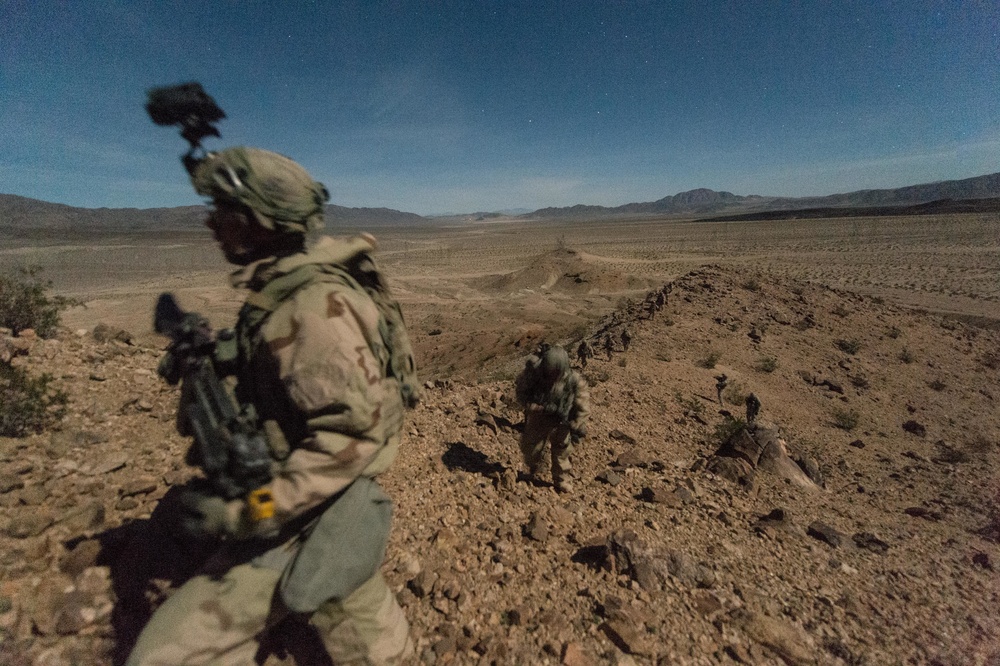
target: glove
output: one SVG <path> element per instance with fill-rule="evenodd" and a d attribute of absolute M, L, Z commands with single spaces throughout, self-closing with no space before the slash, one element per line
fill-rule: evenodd
<path fill-rule="evenodd" d="M 178 528 L 184 536 L 197 540 L 215 539 L 228 537 L 240 539 L 252 536 L 249 521 L 245 516 L 244 501 L 236 499 L 228 501 L 220 497 L 198 489 L 186 489 L 179 499 L 179 511 Z"/>

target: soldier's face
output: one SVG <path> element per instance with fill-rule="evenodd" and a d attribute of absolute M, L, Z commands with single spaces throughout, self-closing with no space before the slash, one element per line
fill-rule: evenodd
<path fill-rule="evenodd" d="M 253 229 L 258 227 L 247 212 L 239 206 L 221 202 L 216 202 L 212 207 L 205 222 L 206 226 L 211 230 L 225 257 L 231 263 L 239 265 L 245 265 L 249 263 L 256 250 Z"/>

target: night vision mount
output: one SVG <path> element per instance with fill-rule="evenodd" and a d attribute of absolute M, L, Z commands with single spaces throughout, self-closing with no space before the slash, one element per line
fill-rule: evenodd
<path fill-rule="evenodd" d="M 148 98 L 145 108 L 154 123 L 162 126 L 179 125 L 181 129 L 180 135 L 190 143 L 190 149 L 182 157 L 182 161 L 189 174 L 193 174 L 196 167 L 206 155 L 200 141 L 207 136 L 221 137 L 220 133 L 214 124 L 226 117 L 225 113 L 197 82 L 190 82 L 176 85 L 152 88 L 147 92 Z"/>

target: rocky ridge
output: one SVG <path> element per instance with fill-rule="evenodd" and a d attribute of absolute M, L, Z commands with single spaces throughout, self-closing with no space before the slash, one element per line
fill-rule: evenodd
<path fill-rule="evenodd" d="M 990 663 L 1000 655 L 996 564 L 1000 555 L 997 480 L 1000 422 L 995 393 L 1000 377 L 1000 334 L 847 293 L 748 271 L 707 267 L 674 280 L 667 306 L 651 318 L 637 302 L 607 315 L 589 333 L 596 339 L 630 326 L 631 348 L 591 360 L 584 372 L 592 388 L 591 432 L 575 453 L 576 492 L 566 495 L 519 477 L 517 439 L 520 420 L 509 381 L 478 383 L 437 380 L 409 419 L 399 460 L 381 480 L 396 503 L 395 525 L 384 569 L 412 622 L 420 663 L 487 664 L 795 664 Z M 113 663 L 122 657 L 146 613 L 187 574 L 178 555 L 170 567 L 153 568 L 148 518 L 159 500 L 191 474 L 181 460 L 188 444 L 172 431 L 177 392 L 155 376 L 160 347 L 136 344 L 129 334 L 102 327 L 49 340 L 7 339 L 17 364 L 54 375 L 71 400 L 60 430 L 0 441 L 0 662 L 11 664 Z M 761 420 L 774 429 L 812 488 L 760 468 L 728 477 L 714 462 L 750 391 L 762 401 Z M 509 380 L 523 361 L 509 350 Z"/>

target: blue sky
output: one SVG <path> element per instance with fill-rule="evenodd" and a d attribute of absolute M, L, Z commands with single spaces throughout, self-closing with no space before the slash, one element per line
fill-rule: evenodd
<path fill-rule="evenodd" d="M 0 0 L 0 192 L 86 207 L 158 207 L 199 203 L 177 158 L 187 146 L 173 129 L 152 125 L 143 108 L 148 87 L 198 80 L 228 114 L 209 149 L 241 144 L 276 150 L 297 160 L 327 186 L 338 205 L 386 207 L 425 214 L 651 201 L 699 186 L 745 194 L 806 196 L 962 178 L 1000 171 L 1000 4 L 992 0 L 791 2 L 529 1 L 268 2 L 252 0 L 101 1 Z"/>

